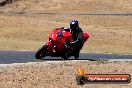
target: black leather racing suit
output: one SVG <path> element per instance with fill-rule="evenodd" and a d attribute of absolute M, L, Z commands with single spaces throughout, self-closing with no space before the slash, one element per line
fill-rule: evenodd
<path fill-rule="evenodd" d="M 84 39 L 83 36 L 83 32 L 81 28 L 79 26 L 74 33 L 74 31 L 71 31 L 71 33 L 73 37 L 73 42 L 71 42 L 71 45 L 73 43 L 73 45 L 77 46 L 77 47 L 79 50 L 82 49 L 84 42 L 83 43 Z"/>
<path fill-rule="evenodd" d="M 70 31 L 71 35 L 72 33 L 73 38 L 73 42 L 70 42 L 70 46 L 76 46 L 75 53 L 78 54 L 79 54 L 79 53 L 82 48 L 84 44 L 83 32 L 81 28 L 79 26 L 76 30 L 75 28 L 75 31 L 71 31 L 71 29 L 70 28 L 66 28 L 65 30 Z M 79 57 L 79 55 L 76 56 Z"/>

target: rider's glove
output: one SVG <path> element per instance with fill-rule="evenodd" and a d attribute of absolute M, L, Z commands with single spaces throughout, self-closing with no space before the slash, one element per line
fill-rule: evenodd
<path fill-rule="evenodd" d="M 77 46 L 78 45 L 78 41 L 73 41 L 75 42 L 70 42 L 70 46 Z"/>

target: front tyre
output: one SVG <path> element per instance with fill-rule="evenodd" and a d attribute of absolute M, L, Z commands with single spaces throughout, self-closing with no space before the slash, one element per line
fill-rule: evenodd
<path fill-rule="evenodd" d="M 45 55 L 46 57 L 46 53 L 48 46 L 46 44 L 44 45 L 40 48 L 38 50 L 35 55 L 36 59 L 40 59 L 44 58 Z"/>

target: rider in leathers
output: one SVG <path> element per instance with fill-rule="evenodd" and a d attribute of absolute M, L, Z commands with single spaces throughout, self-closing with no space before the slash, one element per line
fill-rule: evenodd
<path fill-rule="evenodd" d="M 73 46 L 77 47 L 75 49 L 75 55 L 74 55 L 77 59 L 79 57 L 79 53 L 82 48 L 84 44 L 83 31 L 82 30 L 79 26 L 79 22 L 77 20 L 73 20 L 70 22 L 70 26 L 67 28 L 64 29 L 69 30 L 72 35 L 73 39 L 72 43 L 71 41 L 69 45 L 70 46 L 72 47 Z"/>

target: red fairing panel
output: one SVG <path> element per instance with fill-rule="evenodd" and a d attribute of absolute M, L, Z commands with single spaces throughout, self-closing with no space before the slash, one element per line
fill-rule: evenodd
<path fill-rule="evenodd" d="M 71 32 L 65 32 L 67 31 L 63 32 L 63 35 L 66 39 L 66 41 L 73 41 L 72 36 L 70 33 Z"/>
<path fill-rule="evenodd" d="M 90 36 L 91 35 L 87 33 L 83 33 L 84 39 L 84 44 Z"/>
<path fill-rule="evenodd" d="M 51 41 L 48 41 L 47 44 L 49 48 L 48 47 L 48 52 L 52 52 L 53 50 L 54 45 L 53 45 Z"/>
<path fill-rule="evenodd" d="M 57 36 L 55 35 L 60 31 L 56 29 L 57 30 L 53 30 L 50 35 L 49 38 L 49 39 L 53 39 L 51 40 L 56 41 Z"/>

